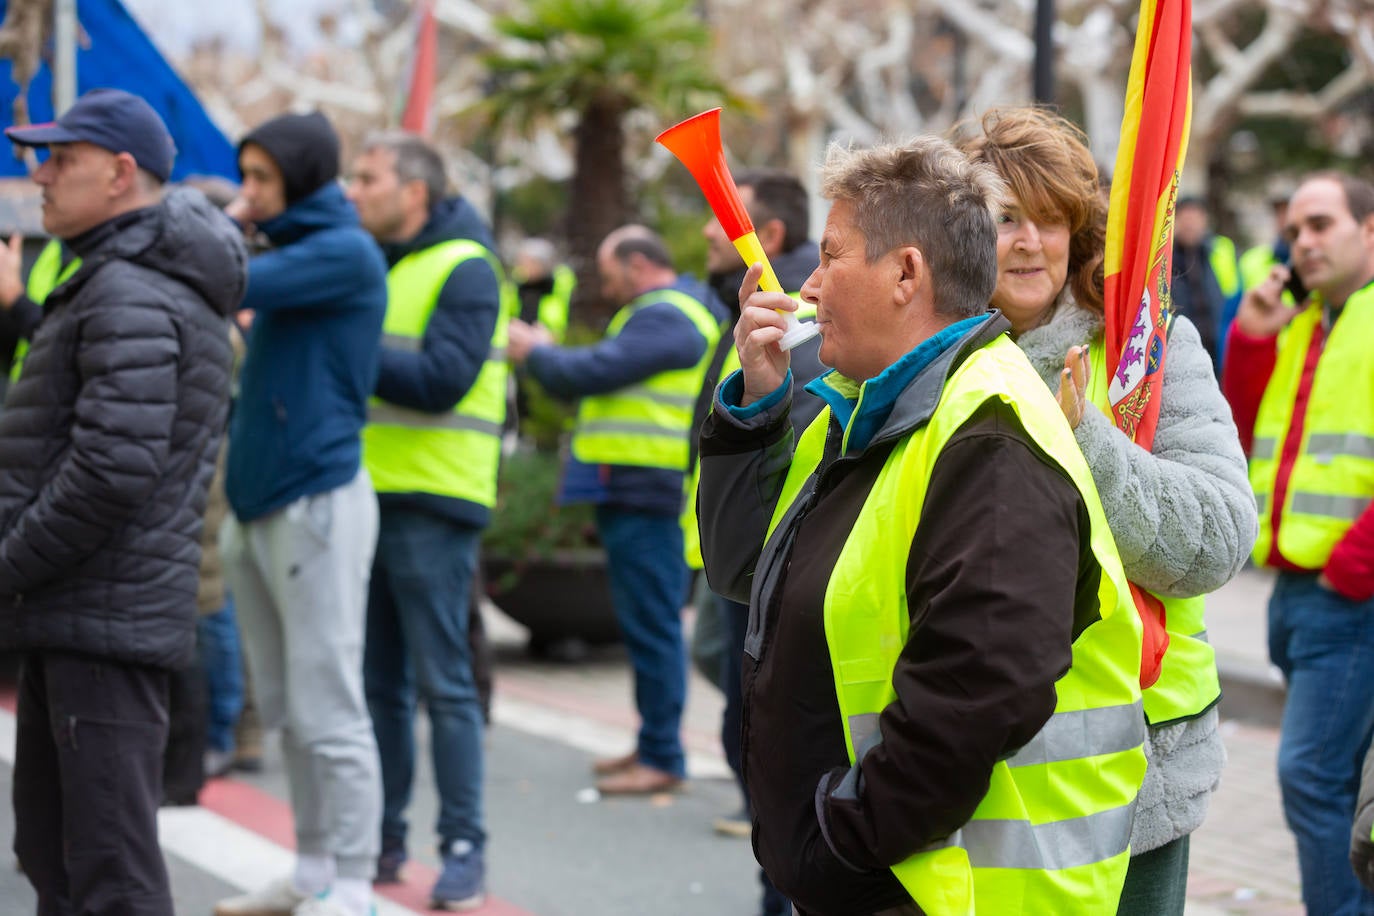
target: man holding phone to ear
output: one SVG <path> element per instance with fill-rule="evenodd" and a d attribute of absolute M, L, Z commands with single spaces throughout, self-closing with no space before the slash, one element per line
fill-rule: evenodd
<path fill-rule="evenodd" d="M 1245 294 L 1229 338 L 1222 383 L 1250 458 L 1250 478 L 1257 497 L 1262 528 L 1253 553 L 1255 563 L 1279 570 L 1269 609 L 1269 654 L 1286 678 L 1288 689 L 1281 733 L 1278 768 L 1286 819 L 1297 840 L 1304 901 L 1310 913 L 1367 912 L 1374 908 L 1374 895 L 1358 884 L 1347 859 L 1361 760 L 1374 732 L 1374 467 L 1374 186 L 1347 175 L 1324 171 L 1307 177 L 1292 197 L 1283 231 L 1292 249 L 1291 266 L 1274 266 L 1266 280 Z M 1294 272 L 1310 292 L 1298 289 L 1291 307 L 1282 296 Z"/>

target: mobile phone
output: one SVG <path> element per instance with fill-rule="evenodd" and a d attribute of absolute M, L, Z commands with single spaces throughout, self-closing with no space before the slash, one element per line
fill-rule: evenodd
<path fill-rule="evenodd" d="M 1309 291 L 1303 282 L 1297 270 L 1293 265 L 1290 259 L 1286 264 L 1289 270 L 1289 278 L 1283 289 L 1291 296 L 1295 305 L 1301 305 L 1308 297 Z"/>

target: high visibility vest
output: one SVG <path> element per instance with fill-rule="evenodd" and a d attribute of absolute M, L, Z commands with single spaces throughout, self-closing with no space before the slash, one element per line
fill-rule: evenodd
<path fill-rule="evenodd" d="M 607 329 L 606 338 L 616 337 L 637 310 L 652 304 L 669 303 L 689 318 L 707 344 L 698 363 L 689 368 L 663 371 L 643 381 L 609 393 L 581 399 L 571 444 L 573 456 L 583 463 L 664 468 L 684 472 L 688 470 L 690 433 L 695 405 L 721 332 L 717 319 L 704 304 L 683 292 L 662 288 L 640 297 L 618 311 Z"/>
<path fill-rule="evenodd" d="M 62 262 L 62 248 L 59 239 L 52 239 L 42 250 L 32 266 L 26 283 L 26 295 L 34 302 L 41 305 L 56 287 L 71 277 L 81 267 L 81 258 L 74 257 L 64 266 Z M 30 344 L 27 339 L 17 341 L 10 370 L 10 381 L 14 382 L 19 379 Z"/>
<path fill-rule="evenodd" d="M 1228 300 L 1239 295 L 1241 291 L 1241 281 L 1237 256 L 1233 241 L 1226 236 L 1214 236 L 1210 249 L 1209 262 L 1222 294 Z"/>
<path fill-rule="evenodd" d="M 1165 610 L 1164 628 L 1168 634 L 1168 642 L 1158 678 L 1144 693 L 1144 712 L 1150 724 L 1158 726 L 1199 716 L 1219 700 L 1221 692 L 1213 647 L 1208 643 L 1204 615 L 1205 598 L 1201 595 L 1183 598 L 1156 596 Z M 1089 378 L 1088 397 L 1106 416 L 1111 417 L 1105 361 L 1105 348 L 1100 336 L 1092 342 L 1090 350 L 1092 362 Z"/>
<path fill-rule="evenodd" d="M 684 557 L 690 569 L 697 570 L 704 569 L 696 508 L 696 498 L 700 476 L 700 466 L 699 461 L 686 482 L 684 506 L 680 520 L 684 537 Z M 718 377 L 710 384 L 713 390 L 720 382 L 741 368 L 737 349 L 732 345 L 727 351 Z M 816 314 L 815 305 L 800 300 L 800 293 L 789 293 L 792 297 L 799 300 L 796 315 L 799 321 L 814 321 Z M 729 328 L 722 328 L 722 334 L 731 332 Z"/>
<path fill-rule="evenodd" d="M 1290 562 L 1308 569 L 1324 569 L 1332 550 L 1368 506 L 1374 496 L 1374 360 L 1374 286 L 1367 286 L 1351 296 L 1331 329 L 1318 362 L 1302 426 L 1302 440 L 1288 483 L 1278 527 L 1278 550 Z M 1280 332 L 1276 365 L 1263 395 L 1256 421 L 1250 463 L 1250 480 L 1259 507 L 1260 531 L 1252 555 L 1257 564 L 1267 564 L 1274 541 L 1274 507 L 1271 503 L 1277 482 L 1281 451 L 1287 438 L 1309 346 L 1322 319 L 1323 305 L 1321 293 L 1313 293 L 1307 306 Z"/>
<path fill-rule="evenodd" d="M 1272 245 L 1260 245 L 1247 250 L 1241 257 L 1239 263 L 1240 278 L 1243 289 L 1251 289 L 1258 286 L 1266 280 L 1272 268 L 1280 263 L 1275 257 Z M 1295 305 L 1291 293 L 1285 290 L 1282 295 L 1282 302 L 1291 308 Z"/>
<path fill-rule="evenodd" d="M 968 822 L 951 836 L 891 868 L 918 906 L 928 914 L 1114 913 L 1125 878 L 1135 802 L 1145 772 L 1139 669 L 1142 631 L 1090 472 L 1053 397 L 1027 397 L 1046 386 L 1008 337 L 1001 337 L 968 357 L 949 379 L 929 423 L 896 445 L 874 484 L 832 572 L 824 600 L 824 625 L 850 763 L 880 740 L 879 713 L 897 699 L 890 679 L 909 632 L 906 580 L 909 552 L 933 468 L 949 437 L 983 404 L 996 397 L 1014 408 L 1032 439 L 1070 475 L 1083 497 L 1091 518 L 1091 548 L 1102 569 L 1098 593 L 1101 617 L 1073 642 L 1071 667 L 1056 683 L 1055 713 L 1027 745 L 993 767 L 989 790 Z M 770 536 L 792 537 L 775 530 L 819 465 L 832 412 L 827 406 L 800 439 L 770 529 Z"/>
<path fill-rule="evenodd" d="M 538 304 L 537 321 L 549 330 L 557 343 L 563 344 L 569 320 L 571 298 L 576 286 L 576 275 L 567 265 L 556 265 L 553 271 L 553 286 L 550 292 L 542 296 Z"/>
<path fill-rule="evenodd" d="M 377 492 L 421 492 L 467 500 L 488 507 L 494 507 L 502 430 L 505 419 L 508 370 L 506 351 L 509 303 L 501 303 L 486 359 L 470 389 L 450 411 L 432 413 L 401 407 L 375 397 L 370 400 L 367 423 L 362 432 L 365 464 Z M 463 239 L 444 242 L 405 256 L 388 273 L 388 305 L 383 326 L 383 343 L 387 347 L 418 352 L 441 291 L 454 269 L 470 259 L 481 258 L 491 265 L 502 288 L 503 273 L 495 255 L 476 241 Z"/>
<path fill-rule="evenodd" d="M 1248 249 L 1240 258 L 1239 267 L 1241 282 L 1245 289 L 1251 289 L 1262 283 L 1267 277 L 1271 269 L 1278 264 L 1271 245 L 1260 245 Z"/>

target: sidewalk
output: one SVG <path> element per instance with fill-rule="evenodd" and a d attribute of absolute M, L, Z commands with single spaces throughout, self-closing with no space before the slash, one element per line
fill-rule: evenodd
<path fill-rule="evenodd" d="M 624 752 L 635 740 L 629 665 L 621 647 L 597 648 L 585 661 L 564 666 L 534 659 L 524 651 L 524 629 L 488 605 L 485 615 L 497 654 L 495 724 L 488 734 L 487 790 L 492 904 L 477 912 L 496 916 L 639 916 L 749 916 L 757 910 L 756 870 L 747 841 L 713 836 L 709 820 L 739 803 L 719 748 L 720 694 L 692 670 L 683 729 L 692 781 L 687 792 L 638 800 L 598 798 L 587 767 L 594 755 Z M 1278 731 L 1258 720 L 1230 718 L 1230 687 L 1222 706 L 1229 761 L 1206 823 L 1192 838 L 1188 916 L 1235 914 L 1300 915 L 1298 879 L 1293 843 L 1282 821 L 1275 772 Z M 165 810 L 163 841 L 171 865 L 179 914 L 204 916 L 224 893 L 290 867 L 290 830 L 282 771 L 271 740 L 266 771 L 249 779 L 219 782 L 202 809 Z M 1267 675 L 1262 629 L 1268 577 L 1250 570 L 1212 600 L 1208 622 L 1225 668 Z M 381 912 L 393 916 L 423 912 L 437 857 L 429 834 L 436 812 L 423 715 L 418 723 L 419 765 L 411 814 L 413 863 L 406 883 L 381 900 Z M 32 913 L 32 898 L 22 877 L 0 858 L 0 916 Z M 0 753 L 0 792 L 10 793 L 9 769 Z M 0 834 L 9 839 L 8 805 L 1 805 Z M 0 726 L 14 721 L 0 707 Z M 0 728 L 0 742 L 13 739 Z"/>
<path fill-rule="evenodd" d="M 1276 773 L 1277 719 L 1265 720 L 1282 706 L 1281 681 L 1270 671 L 1265 650 L 1265 612 L 1271 576 L 1248 569 L 1208 601 L 1208 626 L 1227 682 L 1222 707 L 1224 735 L 1229 761 L 1205 824 L 1192 836 L 1188 916 L 1221 916 L 1225 914 L 1262 914 L 1266 916 L 1302 916 L 1295 847 L 1282 819 Z M 588 664 L 564 667 L 535 662 L 519 651 L 522 629 L 490 605 L 485 616 L 494 640 L 502 648 L 497 693 L 508 700 L 551 706 L 568 714 L 588 717 L 611 728 L 632 728 L 629 673 L 622 660 L 600 657 Z M 691 767 L 698 776 L 718 772 L 722 764 L 717 736 L 721 706 L 720 694 L 693 672 L 683 730 L 692 758 Z M 1247 695 L 1244 720 L 1229 718 L 1230 695 L 1238 683 L 1256 685 L 1254 698 Z M 618 751 L 624 747 L 606 746 L 605 751 Z"/>
<path fill-rule="evenodd" d="M 1222 683 L 1222 714 L 1228 717 L 1277 728 L 1282 714 L 1284 690 L 1281 675 L 1268 659 L 1267 636 L 1267 605 L 1274 578 L 1273 571 L 1245 568 L 1235 579 L 1207 598 L 1206 615 L 1209 638 L 1215 650 Z"/>

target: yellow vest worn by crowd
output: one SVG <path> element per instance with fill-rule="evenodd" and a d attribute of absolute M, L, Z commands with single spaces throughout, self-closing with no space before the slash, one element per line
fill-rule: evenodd
<path fill-rule="evenodd" d="M 506 410 L 508 367 L 506 351 L 509 302 L 502 302 L 486 359 L 469 391 L 449 412 L 433 413 L 409 409 L 373 397 L 369 404 L 368 424 L 363 429 L 364 461 L 376 492 L 418 492 L 462 499 L 491 508 L 495 503 L 501 439 Z M 442 288 L 456 267 L 473 258 L 483 258 L 493 267 L 500 289 L 505 289 L 501 265 L 489 250 L 473 240 L 460 239 L 441 243 L 410 254 L 396 263 L 388 272 L 388 305 L 383 327 L 383 342 L 388 347 L 418 352 Z"/>
<path fill-rule="evenodd" d="M 704 570 L 696 508 L 696 496 L 699 484 L 700 470 L 699 462 L 692 470 L 686 486 L 683 512 L 680 520 L 684 536 L 684 556 L 690 570 Z M 732 344 L 727 351 L 720 371 L 715 379 L 709 381 L 713 390 L 723 380 L 741 368 L 737 349 Z M 801 322 L 814 321 L 817 308 L 812 304 L 800 300 L 800 293 L 788 293 L 795 299 L 799 300 L 796 316 Z M 722 335 L 730 334 L 733 341 L 733 326 L 722 326 Z"/>
<path fill-rule="evenodd" d="M 32 265 L 26 284 L 26 295 L 35 303 L 42 305 L 52 290 L 72 276 L 80 267 L 81 259 L 74 257 L 64 266 L 62 262 L 62 247 L 59 239 L 51 239 Z M 10 370 L 10 382 L 18 381 L 30 345 L 28 340 L 22 339 L 17 342 Z"/>
<path fill-rule="evenodd" d="M 1278 262 L 1274 256 L 1273 247 L 1267 244 L 1253 247 L 1247 250 L 1240 258 L 1239 265 L 1241 283 L 1245 289 L 1251 289 L 1263 282 L 1267 277 L 1270 271 Z"/>
<path fill-rule="evenodd" d="M 1205 597 L 1174 598 L 1155 595 L 1165 609 L 1165 629 L 1168 634 L 1168 643 L 1158 678 L 1144 693 L 1144 710 L 1150 725 L 1158 726 L 1196 717 L 1210 709 L 1220 698 L 1220 687 L 1214 649 L 1208 644 L 1204 616 Z M 1107 417 L 1111 418 L 1103 342 L 1100 337 L 1092 341 L 1090 352 L 1092 361 L 1089 377 L 1088 397 Z"/>
<path fill-rule="evenodd" d="M 1228 300 L 1238 295 L 1242 290 L 1239 264 L 1234 243 L 1230 238 L 1218 235 L 1213 237 L 1209 257 L 1209 262 L 1222 294 Z"/>
<path fill-rule="evenodd" d="M 564 342 L 569 321 L 571 299 L 576 286 L 576 275 L 568 266 L 560 264 L 553 269 L 553 286 L 550 292 L 541 297 L 538 306 L 537 321 L 550 331 L 556 343 L 560 344 Z"/>
<path fill-rule="evenodd" d="M 1302 429 L 1302 442 L 1289 479 L 1281 514 L 1277 547 L 1286 560 L 1308 569 L 1323 569 L 1333 549 L 1374 499 L 1374 286 L 1367 286 L 1350 297 L 1330 331 L 1317 364 Z M 1250 465 L 1250 481 L 1258 503 L 1260 530 L 1252 555 L 1256 564 L 1267 564 L 1274 538 L 1272 499 L 1277 481 L 1280 454 L 1287 436 L 1307 354 L 1315 330 L 1322 322 L 1324 305 L 1320 293 L 1312 293 L 1307 305 L 1279 335 L 1276 366 L 1264 393 L 1256 420 Z"/>
<path fill-rule="evenodd" d="M 824 600 L 824 626 L 851 765 L 877 733 L 879 713 L 896 699 L 890 675 L 907 640 L 910 620 L 905 583 L 910 548 L 934 465 L 949 438 L 988 400 L 997 397 L 1014 409 L 1031 438 L 1070 475 L 1082 495 L 1091 518 L 1091 548 L 1103 571 L 1098 592 L 1101 618 L 1083 631 L 1073 643 L 1071 668 L 1056 682 L 1056 712 L 1029 744 L 993 768 L 989 789 L 968 823 L 945 841 L 894 866 L 892 870 L 923 911 L 934 916 L 977 914 L 1114 914 L 1125 878 L 1134 808 L 1145 770 L 1139 674 L 1142 631 L 1090 472 L 1053 398 L 1027 398 L 1023 393 L 1046 386 L 1006 336 L 969 355 L 948 380 L 930 422 L 895 446 L 871 491 L 833 570 Z M 832 413 L 826 407 L 800 440 L 770 527 L 770 536 L 820 462 Z"/>
<path fill-rule="evenodd" d="M 707 343 L 699 362 L 691 368 L 663 371 L 643 381 L 605 394 L 585 397 L 580 402 L 571 445 L 573 456 L 583 463 L 662 468 L 684 472 L 688 471 L 690 434 L 694 408 L 721 333 L 717 320 L 706 306 L 683 291 L 662 288 L 639 297 L 618 311 L 607 328 L 606 338 L 615 338 L 638 309 L 664 302 L 678 309 L 690 320 Z"/>
<path fill-rule="evenodd" d="M 1241 257 L 1239 262 L 1240 278 L 1243 289 L 1248 290 L 1258 286 L 1266 280 L 1272 268 L 1279 264 L 1271 245 L 1260 245 L 1247 250 Z M 1291 308 L 1295 305 L 1292 294 L 1286 290 L 1282 294 L 1282 302 Z"/>

